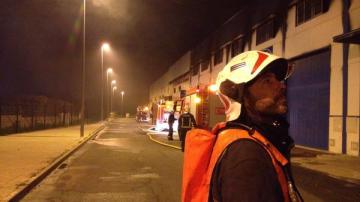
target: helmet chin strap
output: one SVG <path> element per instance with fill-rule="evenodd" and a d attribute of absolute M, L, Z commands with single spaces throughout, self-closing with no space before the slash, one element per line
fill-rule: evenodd
<path fill-rule="evenodd" d="M 225 113 L 226 113 L 226 117 L 227 121 L 231 121 L 235 120 L 240 116 L 241 108 L 242 107 L 240 103 L 235 101 L 232 101 L 229 108 Z"/>
<path fill-rule="evenodd" d="M 236 84 L 228 80 L 227 80 L 221 84 L 220 92 L 219 96 L 220 100 L 223 104 L 225 107 L 226 120 L 228 121 L 232 121 L 238 119 L 240 115 L 242 106 L 243 95 L 244 93 L 245 85 L 244 83 L 238 84 Z"/>
<path fill-rule="evenodd" d="M 226 95 L 225 95 L 220 92 L 218 95 L 220 100 L 224 106 L 225 109 L 226 121 L 230 121 L 235 120 L 239 117 L 241 109 L 241 104 L 238 102 L 230 98 Z"/>

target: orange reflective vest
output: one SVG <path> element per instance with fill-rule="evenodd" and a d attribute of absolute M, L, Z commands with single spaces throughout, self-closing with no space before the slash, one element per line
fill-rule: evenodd
<path fill-rule="evenodd" d="M 251 136 L 247 130 L 239 129 L 227 129 L 222 131 L 216 136 L 217 130 L 225 127 L 226 123 L 222 123 L 216 126 L 212 133 L 202 129 L 193 129 L 187 133 L 184 157 L 182 190 L 182 202 L 207 202 L 209 199 L 209 195 L 211 179 L 215 166 L 225 149 L 233 142 L 240 139 L 249 139 L 261 145 L 267 152 L 271 158 L 273 165 L 278 177 L 279 184 L 280 184 L 285 202 L 290 202 L 287 178 L 286 177 L 282 167 L 288 164 L 288 160 L 265 138 L 255 130 Z"/>

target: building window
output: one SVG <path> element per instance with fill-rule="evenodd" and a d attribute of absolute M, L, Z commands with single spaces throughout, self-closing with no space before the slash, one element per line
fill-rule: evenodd
<path fill-rule="evenodd" d="M 209 60 L 205 60 L 201 62 L 201 71 L 204 71 L 208 69 L 210 64 Z"/>
<path fill-rule="evenodd" d="M 262 51 L 272 54 L 273 52 L 273 46 L 269 46 L 271 47 L 268 47 L 262 50 Z"/>
<path fill-rule="evenodd" d="M 296 5 L 296 25 L 299 25 L 315 17 L 324 12 L 324 0 L 300 0 Z"/>
<path fill-rule="evenodd" d="M 257 45 L 269 40 L 270 39 L 274 38 L 275 34 L 274 29 L 275 24 L 274 23 L 274 19 L 272 19 L 259 26 L 256 30 L 256 45 Z"/>
<path fill-rule="evenodd" d="M 214 56 L 214 65 L 216 65 L 222 62 L 223 60 L 223 49 L 221 49 L 217 51 L 216 52 Z"/>
<path fill-rule="evenodd" d="M 194 64 L 192 71 L 192 76 L 194 76 L 198 74 L 200 67 L 200 63 L 195 65 Z"/>
<path fill-rule="evenodd" d="M 242 38 L 238 38 L 240 39 L 237 39 L 231 43 L 231 57 L 234 57 L 239 54 L 243 52 L 244 44 L 244 39 Z"/>

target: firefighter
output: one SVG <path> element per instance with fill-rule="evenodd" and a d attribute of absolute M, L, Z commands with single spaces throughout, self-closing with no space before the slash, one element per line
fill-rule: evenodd
<path fill-rule="evenodd" d="M 172 141 L 173 139 L 173 125 L 176 119 L 175 118 L 174 111 L 171 111 L 169 116 L 168 119 L 169 130 L 168 135 L 168 140 Z"/>
<path fill-rule="evenodd" d="M 197 127 L 196 122 L 194 117 L 189 111 L 188 106 L 185 106 L 183 112 L 178 119 L 178 130 L 179 138 L 181 142 L 181 149 L 183 153 L 184 151 L 185 145 L 186 133 L 194 127 Z"/>
<path fill-rule="evenodd" d="M 287 60 L 268 53 L 257 51 L 247 51 L 233 58 L 218 75 L 216 83 L 219 90 L 219 96 L 225 107 L 228 128 L 238 128 L 247 129 L 249 136 L 256 134 L 265 141 L 258 141 L 250 139 L 237 140 L 225 148 L 217 162 L 212 173 L 209 194 L 210 201 L 250 201 L 254 202 L 261 201 L 273 202 L 286 201 L 303 201 L 295 186 L 290 169 L 290 151 L 294 144 L 288 133 L 289 125 L 285 118 L 287 112 L 286 87 L 284 82 L 291 73 Z M 224 129 L 218 136 L 229 136 L 237 130 L 228 130 Z M 275 159 L 284 159 L 282 164 L 277 163 Z M 270 142 L 266 146 L 263 142 Z M 270 146 L 276 148 L 269 150 Z"/>

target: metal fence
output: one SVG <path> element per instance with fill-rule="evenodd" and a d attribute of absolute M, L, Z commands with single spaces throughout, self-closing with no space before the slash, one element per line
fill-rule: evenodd
<path fill-rule="evenodd" d="M 80 123 L 79 122 L 78 113 L 71 104 L 65 103 L 39 104 L 41 103 L 11 104 L 0 104 L 0 134 L 6 134 L 37 130 L 51 128 L 68 126 Z"/>

